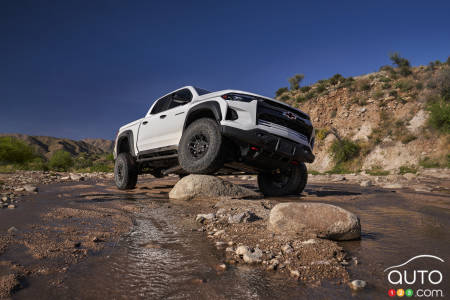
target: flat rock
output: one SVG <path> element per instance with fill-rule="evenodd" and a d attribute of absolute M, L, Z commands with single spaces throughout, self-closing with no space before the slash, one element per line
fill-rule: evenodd
<path fill-rule="evenodd" d="M 76 181 L 83 181 L 84 179 L 84 177 L 78 174 L 71 174 L 73 173 L 69 174 L 71 180 Z"/>
<path fill-rule="evenodd" d="M 302 234 L 314 233 L 319 237 L 334 240 L 350 240 L 360 238 L 361 230 L 360 221 L 358 217 L 352 213 L 339 207 L 332 205 L 320 203 L 297 203 L 291 202 L 277 204 L 270 212 L 268 227 L 271 231 L 283 234 Z"/>
<path fill-rule="evenodd" d="M 169 198 L 179 200 L 188 201 L 194 199 L 202 199 L 226 197 L 233 198 L 259 198 L 260 194 L 251 190 L 224 180 L 215 176 L 203 175 L 188 175 L 177 182 L 177 183 L 169 193 Z"/>
<path fill-rule="evenodd" d="M 372 184 L 373 183 L 369 180 L 365 180 L 361 182 L 360 185 L 362 187 L 370 187 Z"/>
<path fill-rule="evenodd" d="M 382 186 L 383 188 L 388 189 L 399 189 L 403 188 L 403 185 L 398 183 L 390 183 L 392 184 L 387 184 Z"/>
<path fill-rule="evenodd" d="M 361 280 L 353 280 L 349 285 L 351 289 L 356 291 L 361 290 L 365 288 L 367 284 L 365 281 Z"/>
<path fill-rule="evenodd" d="M 23 187 L 25 191 L 30 192 L 37 192 L 38 190 L 38 188 L 34 186 L 30 185 L 24 185 Z"/>

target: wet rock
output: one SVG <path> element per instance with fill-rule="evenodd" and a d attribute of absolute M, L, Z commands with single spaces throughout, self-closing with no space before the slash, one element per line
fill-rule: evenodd
<path fill-rule="evenodd" d="M 279 264 L 279 260 L 277 259 L 273 259 L 269 261 L 268 264 L 267 270 L 276 270 L 276 268 L 277 268 Z"/>
<path fill-rule="evenodd" d="M 104 241 L 98 237 L 94 237 L 92 240 L 92 242 L 97 243 Z"/>
<path fill-rule="evenodd" d="M 372 184 L 373 183 L 369 180 L 365 180 L 361 182 L 360 185 L 362 187 L 370 187 Z"/>
<path fill-rule="evenodd" d="M 189 175 L 179 180 L 169 194 L 169 198 L 173 199 L 186 201 L 194 199 L 205 199 L 222 197 L 239 198 L 256 198 L 260 197 L 260 194 L 243 187 L 229 182 L 217 177 L 206 175 Z"/>
<path fill-rule="evenodd" d="M 213 236 L 219 236 L 224 234 L 225 232 L 225 230 L 219 230 L 213 234 L 215 235 Z M 224 244 L 226 244 L 225 242 Z"/>
<path fill-rule="evenodd" d="M 290 275 L 293 277 L 300 277 L 300 274 L 298 270 L 290 270 Z"/>
<path fill-rule="evenodd" d="M 361 280 L 353 280 L 353 281 L 349 283 L 350 288 L 355 291 L 361 290 L 365 288 L 367 284 L 365 281 Z"/>
<path fill-rule="evenodd" d="M 1 199 L 2 202 L 6 202 L 10 199 L 6 196 L 3 196 Z"/>
<path fill-rule="evenodd" d="M 64 176 L 60 178 L 61 180 L 66 181 L 66 180 L 70 180 L 70 176 Z"/>
<path fill-rule="evenodd" d="M 37 192 L 38 190 L 38 188 L 34 186 L 30 185 L 24 185 L 23 187 L 25 191 L 30 192 Z"/>
<path fill-rule="evenodd" d="M 242 246 L 238 246 L 235 251 L 236 255 L 241 256 L 250 251 L 250 249 L 246 246 L 240 245 Z"/>
<path fill-rule="evenodd" d="M 77 174 L 71 174 L 69 175 L 71 180 L 76 181 L 84 181 L 85 179 L 85 177 L 81 175 Z"/>
<path fill-rule="evenodd" d="M 332 205 L 320 203 L 281 203 L 276 205 L 270 212 L 268 229 L 274 232 L 284 234 L 313 233 L 320 237 L 335 240 L 348 240 L 360 238 L 361 230 L 360 222 L 358 217 L 352 213 L 339 207 Z"/>
<path fill-rule="evenodd" d="M 22 187 L 14 189 L 15 192 L 22 192 L 26 190 Z"/>
<path fill-rule="evenodd" d="M 12 234 L 14 235 L 18 233 L 20 231 L 15 227 L 13 226 L 8 229 L 8 233 Z"/>
<path fill-rule="evenodd" d="M 342 175 L 337 175 L 331 180 L 334 182 L 345 181 L 346 179 L 346 177 Z"/>
<path fill-rule="evenodd" d="M 260 248 L 256 248 L 252 251 L 249 251 L 243 254 L 243 261 L 249 264 L 257 263 L 261 262 L 261 259 L 263 255 L 262 250 L 258 249 Z"/>
<path fill-rule="evenodd" d="M 255 221 L 259 219 L 259 217 L 251 211 L 245 211 L 232 215 L 231 214 L 228 218 L 228 223 L 232 224 L 243 223 L 247 223 Z"/>
<path fill-rule="evenodd" d="M 213 220 L 216 217 L 215 214 L 211 213 L 207 214 L 199 214 L 197 215 L 195 221 L 196 219 L 196 222 L 202 223 L 206 220 L 211 221 L 209 220 Z"/>
<path fill-rule="evenodd" d="M 16 205 L 11 204 L 7 206 L 9 210 L 10 209 L 15 209 L 16 207 Z"/>
<path fill-rule="evenodd" d="M 222 271 L 226 270 L 227 268 L 226 264 L 219 264 L 216 268 L 217 270 Z"/>

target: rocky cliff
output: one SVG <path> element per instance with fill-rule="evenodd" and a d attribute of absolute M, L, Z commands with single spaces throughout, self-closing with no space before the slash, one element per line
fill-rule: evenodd
<path fill-rule="evenodd" d="M 406 71 L 388 66 L 381 67 L 380 71 L 362 76 L 346 78 L 338 74 L 327 80 L 321 80 L 310 86 L 297 88 L 289 90 L 285 88 L 278 91 L 278 99 L 301 109 L 309 114 L 316 129 L 316 143 L 315 154 L 317 159 L 308 169 L 323 172 L 333 170 L 340 172 L 353 172 L 363 170 L 380 170 L 394 172 L 398 170 L 413 169 L 421 167 L 448 167 L 450 157 L 449 116 L 450 67 L 447 62 L 429 65 L 410 68 Z M 348 141 L 347 145 L 355 145 L 356 152 L 345 160 L 336 159 L 336 149 L 337 141 Z"/>

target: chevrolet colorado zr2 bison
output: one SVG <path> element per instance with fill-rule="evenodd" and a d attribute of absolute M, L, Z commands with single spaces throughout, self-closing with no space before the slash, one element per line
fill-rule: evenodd
<path fill-rule="evenodd" d="M 303 112 L 279 101 L 251 93 L 235 90 L 227 90 L 212 92 L 191 86 L 187 86 L 172 92 L 155 101 L 144 117 L 121 127 L 117 135 L 114 148 L 115 168 L 115 183 L 119 189 L 131 189 L 135 187 L 138 175 L 148 173 L 158 178 L 170 174 L 177 174 L 181 176 L 188 174 L 214 174 L 221 175 L 244 174 L 257 174 L 259 189 L 265 196 L 278 196 L 302 193 L 307 181 L 307 169 L 304 162 L 312 163 L 314 159 L 313 150 L 315 135 L 309 116 Z"/>

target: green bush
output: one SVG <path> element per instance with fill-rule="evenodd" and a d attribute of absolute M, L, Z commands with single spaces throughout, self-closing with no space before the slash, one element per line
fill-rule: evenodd
<path fill-rule="evenodd" d="M 373 96 L 375 99 L 379 99 L 383 97 L 384 96 L 384 92 L 382 91 L 376 91 L 373 95 Z"/>
<path fill-rule="evenodd" d="M 436 85 L 441 96 L 445 101 L 450 101 L 450 68 L 444 68 L 438 75 L 437 79 L 437 83 Z"/>
<path fill-rule="evenodd" d="M 387 89 L 391 88 L 391 84 L 389 83 L 384 83 L 382 86 L 383 89 Z"/>
<path fill-rule="evenodd" d="M 280 98 L 280 100 L 285 101 L 289 100 L 290 98 L 291 97 L 285 94 L 283 94 Z"/>
<path fill-rule="evenodd" d="M 301 95 L 297 95 L 295 98 L 295 101 L 299 103 L 305 102 L 307 100 L 305 96 Z"/>
<path fill-rule="evenodd" d="M 338 163 L 337 163 L 333 168 L 325 173 L 329 174 L 347 174 L 352 173 L 352 170 L 351 170 L 344 165 L 346 164 Z"/>
<path fill-rule="evenodd" d="M 389 96 L 392 96 L 396 98 L 397 96 L 398 98 L 398 92 L 395 90 L 393 90 L 389 92 Z"/>
<path fill-rule="evenodd" d="M 335 74 L 334 76 L 329 79 L 330 84 L 335 85 L 340 82 L 344 82 L 345 78 L 340 74 Z"/>
<path fill-rule="evenodd" d="M 434 128 L 443 133 L 450 133 L 450 103 L 446 101 L 442 100 L 440 101 L 431 102 L 428 106 L 428 110 L 430 111 L 430 116 L 428 121 L 430 126 Z"/>
<path fill-rule="evenodd" d="M 403 144 L 407 144 L 412 141 L 417 139 L 417 136 L 416 136 L 412 134 L 406 134 L 400 137 L 402 138 L 400 139 Z"/>
<path fill-rule="evenodd" d="M 300 90 L 301 92 L 305 93 L 311 90 L 311 87 L 309 86 L 303 86 L 305 87 L 301 87 Z"/>
<path fill-rule="evenodd" d="M 312 91 L 308 93 L 305 95 L 305 97 L 308 101 L 309 100 L 315 97 L 317 95 Z"/>
<path fill-rule="evenodd" d="M 276 97 L 278 97 L 282 95 L 284 93 L 288 91 L 288 88 L 286 87 L 282 87 L 278 89 L 275 93 Z"/>
<path fill-rule="evenodd" d="M 424 157 L 424 158 L 420 160 L 419 165 L 425 168 L 437 168 L 441 167 L 439 160 L 430 158 L 431 157 Z"/>
<path fill-rule="evenodd" d="M 95 172 L 113 172 L 114 168 L 111 164 L 99 163 L 95 163 L 90 169 L 90 171 Z"/>
<path fill-rule="evenodd" d="M 0 137 L 0 164 L 23 164 L 28 162 L 36 158 L 36 155 L 31 147 L 24 142 L 16 138 L 12 137 Z"/>
<path fill-rule="evenodd" d="M 414 83 L 410 80 L 401 80 L 397 82 L 394 87 L 397 88 L 398 88 L 403 92 L 407 92 L 411 90 L 414 86 Z"/>
<path fill-rule="evenodd" d="M 389 55 L 389 57 L 393 64 L 394 64 L 398 67 L 410 67 L 410 61 L 400 56 L 398 52 L 394 52 Z"/>
<path fill-rule="evenodd" d="M 413 174 L 417 173 L 417 168 L 413 166 L 408 166 L 404 165 L 406 166 L 401 166 L 399 169 L 399 174 L 413 173 Z"/>
<path fill-rule="evenodd" d="M 386 170 L 382 169 L 382 167 L 380 166 L 372 166 L 372 168 L 371 169 L 366 171 L 367 174 L 374 176 L 386 176 L 390 174 L 390 172 Z"/>
<path fill-rule="evenodd" d="M 93 159 L 85 155 L 81 154 L 74 159 L 73 167 L 78 170 L 81 169 L 85 169 L 91 167 L 93 164 Z"/>
<path fill-rule="evenodd" d="M 380 67 L 379 71 L 380 70 L 381 71 L 385 71 L 390 73 L 391 75 L 396 74 L 396 73 L 393 67 L 388 65 L 387 65 Z"/>
<path fill-rule="evenodd" d="M 319 83 L 319 85 L 315 88 L 317 89 L 315 89 L 318 94 L 319 94 L 325 91 L 326 89 L 326 84 L 322 82 L 323 83 Z"/>
<path fill-rule="evenodd" d="M 320 128 L 322 129 L 317 129 L 316 132 L 316 136 L 317 140 L 324 140 L 329 133 L 329 130 L 325 128 Z"/>
<path fill-rule="evenodd" d="M 339 164 L 340 163 L 348 161 L 358 156 L 360 151 L 360 146 L 356 143 L 348 139 L 339 139 L 335 141 L 334 141 L 330 148 L 330 151 L 333 158 L 335 162 Z"/>
<path fill-rule="evenodd" d="M 304 75 L 302 74 L 297 74 L 292 77 L 288 79 L 288 80 L 290 84 L 290 89 L 293 90 L 298 90 L 300 86 L 301 81 L 304 79 Z"/>
<path fill-rule="evenodd" d="M 391 82 L 391 79 L 387 77 L 382 76 L 382 77 L 379 78 L 379 81 L 381 82 L 388 83 L 386 82 Z"/>
<path fill-rule="evenodd" d="M 70 153 L 66 151 L 62 150 L 57 150 L 52 156 L 49 161 L 48 165 L 49 165 L 50 169 L 57 171 L 68 171 L 74 165 L 74 161 Z"/>
<path fill-rule="evenodd" d="M 390 58 L 394 65 L 395 64 L 400 70 L 400 74 L 404 76 L 407 76 L 413 73 L 412 72 L 410 69 L 411 66 L 409 60 L 406 59 L 401 57 L 398 52 L 393 52 L 395 53 L 390 54 Z"/>
<path fill-rule="evenodd" d="M 422 90 L 423 88 L 424 87 L 422 82 L 418 82 L 417 84 L 416 82 L 415 88 L 418 90 Z"/>

